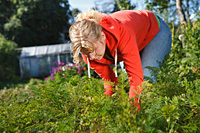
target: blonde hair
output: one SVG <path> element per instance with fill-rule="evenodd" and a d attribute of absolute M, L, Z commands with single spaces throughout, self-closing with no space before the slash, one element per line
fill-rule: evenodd
<path fill-rule="evenodd" d="M 99 11 L 95 10 L 90 10 L 85 12 L 77 14 L 77 21 L 70 27 L 69 31 L 71 43 L 73 55 L 73 62 L 77 64 L 78 62 L 79 64 L 79 55 L 80 53 L 84 54 L 88 56 L 91 51 L 92 53 L 95 49 L 95 47 L 93 43 L 94 42 L 98 41 L 101 37 L 101 33 L 102 29 L 101 25 L 99 23 L 101 22 L 102 18 L 101 14 Z"/>

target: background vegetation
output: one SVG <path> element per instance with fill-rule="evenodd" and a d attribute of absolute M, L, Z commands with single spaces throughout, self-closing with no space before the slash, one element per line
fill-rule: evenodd
<path fill-rule="evenodd" d="M 134 107 L 128 101 L 128 93 L 129 85 L 126 79 L 126 74 L 119 69 L 119 85 L 114 89 L 115 93 L 113 96 L 104 96 L 103 84 L 97 75 L 92 71 L 93 78 L 88 79 L 85 64 L 76 65 L 72 64 L 59 64 L 52 69 L 51 76 L 44 80 L 38 79 L 30 79 L 30 81 L 23 81 L 15 83 L 17 66 L 17 54 L 14 49 L 20 46 L 17 42 L 15 37 L 20 34 L 24 26 L 16 24 L 26 19 L 30 21 L 29 16 L 34 17 L 27 15 L 20 17 L 20 11 L 24 12 L 25 8 L 20 7 L 27 7 L 28 11 L 37 5 L 30 2 L 45 2 L 41 0 L 29 1 L 24 2 L 19 0 L 14 1 L 10 0 L 0 1 L 1 5 L 0 20 L 1 24 L 0 27 L 1 31 L 0 40 L 0 88 L 0 132 L 64 132 L 156 132 L 200 132 L 200 50 L 200 20 L 199 11 L 195 10 L 196 17 L 192 18 L 189 10 L 189 16 L 182 22 L 178 25 L 174 22 L 168 24 L 171 28 L 173 39 L 173 43 L 171 51 L 165 59 L 161 69 L 151 68 L 152 74 L 157 75 L 157 80 L 154 84 L 147 80 L 143 84 L 144 90 L 141 96 L 141 111 L 137 112 Z M 115 10 L 130 8 L 135 6 L 128 1 L 116 2 L 115 5 Z M 68 6 L 68 1 L 60 1 L 62 5 L 58 4 L 61 9 L 66 8 L 62 3 L 63 2 Z M 41 5 L 34 9 L 38 10 L 48 8 Z M 183 13 L 188 13 L 187 8 L 183 8 Z M 74 10 L 73 15 L 80 10 Z M 19 15 L 14 15 L 17 10 Z M 10 30 L 5 30 L 8 25 Z M 11 18 L 17 21 L 10 21 Z M 164 10 L 163 14 L 168 14 Z M 43 44 L 38 40 L 38 44 Z M 159 4 L 154 3 L 156 7 Z M 69 16 L 70 10 L 67 10 Z M 14 7 L 13 3 L 17 4 Z M 41 23 L 46 23 L 46 20 Z M 41 35 L 45 34 L 44 31 Z"/>
<path fill-rule="evenodd" d="M 50 44 L 56 44 L 61 43 L 60 38 L 60 33 L 64 33 L 64 28 L 68 28 L 71 11 L 70 13 L 69 7 L 68 0 L 47 0 L 49 1 L 41 0 L 0 0 L 0 24 L 1 22 L 0 29 L 0 33 L 1 33 L 9 40 L 11 40 L 15 42 L 20 46 L 18 47 L 26 46 L 30 46 Z"/>
<path fill-rule="evenodd" d="M 17 51 L 16 53 L 15 48 L 17 48 L 17 44 L 15 42 L 7 40 L 6 39 L 1 33 L 0 36 L 0 63 L 1 61 L 0 66 L 0 81 L 14 80 L 12 79 L 16 78 L 17 72 L 19 68 L 17 60 Z"/>

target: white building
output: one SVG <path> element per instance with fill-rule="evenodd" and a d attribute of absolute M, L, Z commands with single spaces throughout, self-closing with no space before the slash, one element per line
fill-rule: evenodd
<path fill-rule="evenodd" d="M 44 77 L 50 75 L 50 71 L 52 70 L 53 64 L 56 60 L 58 63 L 62 62 L 66 64 L 67 63 L 72 63 L 72 59 L 70 47 L 70 43 L 65 43 L 67 44 L 49 45 L 41 46 L 27 47 L 23 47 L 21 51 L 21 55 L 19 57 L 20 70 L 20 74 L 22 79 L 37 77 Z"/>

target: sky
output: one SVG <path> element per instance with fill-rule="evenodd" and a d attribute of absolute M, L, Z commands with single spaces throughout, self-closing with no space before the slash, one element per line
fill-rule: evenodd
<path fill-rule="evenodd" d="M 90 9 L 95 6 L 94 1 L 96 0 L 69 0 L 69 3 L 72 9 L 77 8 L 81 11 L 81 12 L 86 11 Z"/>
<path fill-rule="evenodd" d="M 94 4 L 95 0 L 69 0 L 69 3 L 72 9 L 77 8 L 82 12 L 86 11 L 94 7 L 95 7 L 95 2 Z M 137 8 L 135 9 L 140 9 L 138 10 L 143 9 L 144 9 L 143 5 L 144 7 L 144 1 L 146 0 L 139 0 L 141 1 L 135 0 L 130 0 L 134 3 L 138 5 L 136 5 Z"/>

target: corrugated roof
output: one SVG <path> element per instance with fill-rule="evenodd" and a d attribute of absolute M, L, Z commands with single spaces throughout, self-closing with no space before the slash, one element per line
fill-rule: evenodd
<path fill-rule="evenodd" d="M 41 56 L 55 54 L 67 53 L 71 53 L 70 44 L 71 43 L 66 43 L 68 44 L 61 44 L 53 45 L 39 46 L 27 47 L 23 47 L 21 53 L 20 58 L 34 56 Z"/>

